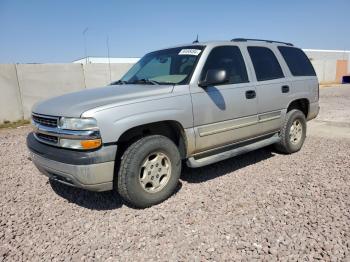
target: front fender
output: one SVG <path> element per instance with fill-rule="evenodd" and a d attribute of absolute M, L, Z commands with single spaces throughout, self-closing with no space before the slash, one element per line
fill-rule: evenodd
<path fill-rule="evenodd" d="M 163 121 L 168 121 L 170 120 L 179 122 L 183 128 L 189 128 L 193 126 L 192 108 L 190 96 L 186 94 L 187 95 L 181 95 L 165 98 L 146 101 L 124 105 L 114 107 L 95 112 L 93 116 L 97 120 L 100 130 L 103 142 L 106 143 L 116 142 L 123 133 L 131 128 L 146 124 Z"/>

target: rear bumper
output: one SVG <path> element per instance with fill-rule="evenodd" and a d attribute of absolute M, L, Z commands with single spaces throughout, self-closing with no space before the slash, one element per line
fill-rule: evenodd
<path fill-rule="evenodd" d="M 107 146 L 91 152 L 76 151 L 58 148 L 43 144 L 37 141 L 31 132 L 27 138 L 27 144 L 33 162 L 40 172 L 52 179 L 56 180 L 64 184 L 93 191 L 105 191 L 113 189 L 114 163 L 117 147 L 116 145 Z"/>
<path fill-rule="evenodd" d="M 309 108 L 309 114 L 308 112 L 307 120 L 311 120 L 317 117 L 318 114 L 320 109 L 319 104 L 318 102 L 313 102 L 315 103 L 310 103 Z"/>

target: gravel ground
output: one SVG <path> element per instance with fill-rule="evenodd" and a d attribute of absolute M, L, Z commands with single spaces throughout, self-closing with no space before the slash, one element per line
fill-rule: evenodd
<path fill-rule="evenodd" d="M 350 85 L 343 85 L 339 88 L 335 87 L 322 88 L 321 90 L 320 103 L 321 109 L 320 113 L 316 119 L 320 121 L 325 121 L 346 123 L 350 124 L 350 104 L 349 106 L 350 98 Z"/>
<path fill-rule="evenodd" d="M 177 193 L 162 204 L 143 210 L 130 209 L 115 193 L 93 193 L 49 182 L 46 177 L 40 175 L 29 159 L 24 138 L 31 128 L 24 128 L 0 130 L 0 261 L 98 260 L 107 261 L 152 261 L 255 260 L 301 260 L 350 261 L 350 140 L 309 136 L 302 150 L 294 155 L 280 155 L 267 148 L 200 169 L 184 169 Z M 338 89 L 328 89 L 321 92 L 322 104 L 327 104 L 327 93 L 339 93 Z M 346 110 L 334 115 L 341 121 L 347 121 L 348 114 Z M 350 87 L 347 93 L 348 100 L 345 104 L 350 111 Z M 327 111 L 323 110 L 320 115 L 327 116 Z"/>

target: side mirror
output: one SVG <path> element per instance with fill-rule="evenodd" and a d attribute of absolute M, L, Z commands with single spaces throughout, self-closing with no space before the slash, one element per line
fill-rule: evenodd
<path fill-rule="evenodd" d="M 200 81 L 198 85 L 201 87 L 206 87 L 214 85 L 222 84 L 226 82 L 227 82 L 227 75 L 226 70 L 209 69 L 206 74 L 206 76 L 204 80 Z"/>

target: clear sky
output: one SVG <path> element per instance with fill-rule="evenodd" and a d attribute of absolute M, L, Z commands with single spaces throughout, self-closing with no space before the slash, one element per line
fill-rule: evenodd
<path fill-rule="evenodd" d="M 350 0 L 287 0 L 250 0 L 226 1 L 222 0 L 208 1 L 172 0 L 146 1 L 70 0 L 22 0 L 0 0 L 0 63 L 26 63 L 69 62 L 84 56 L 84 43 L 83 30 L 88 27 L 86 34 L 87 52 L 88 56 L 107 56 L 106 39 L 109 34 L 110 57 L 139 57 L 152 50 L 179 44 L 192 42 L 198 32 L 200 41 L 215 40 L 224 40 L 238 37 L 263 38 L 291 42 L 302 48 L 325 49 L 350 49 Z"/>

